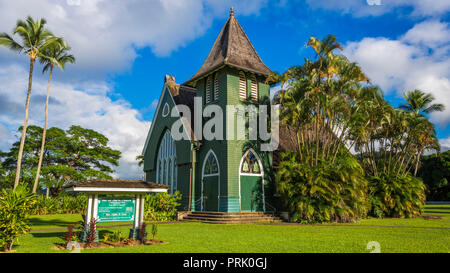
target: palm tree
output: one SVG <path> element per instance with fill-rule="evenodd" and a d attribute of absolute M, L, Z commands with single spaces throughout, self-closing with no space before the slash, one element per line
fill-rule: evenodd
<path fill-rule="evenodd" d="M 47 48 L 43 52 L 43 56 L 39 58 L 40 63 L 44 64 L 43 73 L 49 70 L 49 76 L 47 90 L 45 108 L 45 116 L 41 147 L 38 165 L 35 179 L 32 192 L 35 193 L 38 185 L 39 178 L 43 157 L 46 138 L 47 125 L 48 117 L 48 111 L 49 95 L 51 79 L 54 66 L 59 67 L 63 72 L 67 63 L 75 64 L 75 59 L 73 55 L 67 54 L 70 48 L 67 44 L 63 43 Z"/>
<path fill-rule="evenodd" d="M 138 155 L 137 157 L 136 155 L 136 159 L 138 162 L 138 166 L 142 166 L 144 163 L 144 156 L 142 155 Z"/>
<path fill-rule="evenodd" d="M 433 95 L 429 93 L 426 93 L 420 90 L 416 89 L 415 90 L 407 92 L 404 96 L 406 103 L 401 105 L 400 108 L 404 109 L 410 112 L 412 112 L 418 115 L 422 112 L 427 114 L 438 111 L 444 111 L 446 107 L 442 104 L 431 104 L 435 99 Z"/>
<path fill-rule="evenodd" d="M 15 29 L 13 30 L 13 34 L 17 34 L 22 40 L 22 44 L 15 41 L 11 36 L 6 33 L 0 33 L 0 45 L 8 48 L 19 53 L 23 52 L 28 55 L 30 61 L 27 96 L 25 106 L 25 115 L 18 155 L 17 167 L 14 185 L 14 190 L 19 183 L 21 168 L 21 164 L 24 145 L 28 121 L 30 97 L 32 84 L 33 69 L 34 63 L 37 57 L 43 56 L 42 51 L 56 43 L 60 43 L 60 38 L 54 37 L 51 32 L 44 28 L 46 21 L 44 18 L 39 21 L 35 21 L 29 15 L 26 20 L 27 21 L 18 20 Z"/>

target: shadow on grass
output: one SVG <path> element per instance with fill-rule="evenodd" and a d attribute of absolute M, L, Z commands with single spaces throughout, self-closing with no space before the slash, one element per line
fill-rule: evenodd
<path fill-rule="evenodd" d="M 62 238 L 64 236 L 65 232 L 44 232 L 34 233 L 35 232 L 31 233 L 33 237 L 38 238 Z"/>
<path fill-rule="evenodd" d="M 31 218 L 30 221 L 31 226 L 34 228 L 36 228 L 44 226 L 51 226 L 62 227 L 66 227 L 69 225 L 74 225 L 78 223 L 79 221 L 58 220 L 52 219 L 46 220 L 37 218 Z"/>

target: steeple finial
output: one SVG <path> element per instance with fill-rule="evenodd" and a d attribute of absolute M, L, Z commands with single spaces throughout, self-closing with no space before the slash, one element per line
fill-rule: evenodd
<path fill-rule="evenodd" d="M 230 11 L 230 17 L 234 17 L 234 8 L 235 7 L 231 6 Z"/>

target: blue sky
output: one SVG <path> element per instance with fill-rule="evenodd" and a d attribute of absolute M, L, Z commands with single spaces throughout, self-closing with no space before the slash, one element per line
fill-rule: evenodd
<path fill-rule="evenodd" d="M 230 5 L 235 6 L 235 15 L 265 64 L 274 71 L 282 72 L 292 65 L 302 65 L 304 58 L 314 58 L 313 50 L 304 46 L 311 35 L 321 38 L 332 33 L 344 47 L 344 54 L 360 64 L 374 84 L 380 85 L 389 101 L 396 106 L 402 102 L 401 92 L 414 88 L 420 88 L 435 95 L 438 101 L 448 107 L 445 112 L 430 116 L 436 125 L 443 149 L 450 149 L 450 57 L 450 3 L 446 0 L 391 0 L 293 1 L 285 0 L 277 1 L 259 0 L 229 1 L 203 0 L 176 1 L 172 0 L 132 1 L 76 0 L 14 1 L 0 0 L 0 32 L 11 32 L 17 19 L 30 15 L 36 18 L 45 17 L 51 30 L 56 34 L 64 36 L 72 46 L 78 64 L 68 67 L 65 73 L 56 72 L 52 89 L 53 102 L 50 106 L 50 125 L 66 128 L 74 123 L 100 131 L 110 139 L 112 146 L 124 152 L 117 175 L 126 178 L 138 178 L 141 174 L 133 158 L 141 151 L 161 91 L 165 74 L 175 75 L 177 83 L 183 83 L 200 68 L 228 16 Z M 23 121 L 23 105 L 25 100 L 27 59 L 0 48 L 0 81 L 5 83 L 0 88 L 0 150 L 7 150 L 12 142 L 17 140 L 15 130 Z M 42 125 L 43 115 L 42 99 L 45 92 L 47 76 L 35 72 L 30 123 Z"/>

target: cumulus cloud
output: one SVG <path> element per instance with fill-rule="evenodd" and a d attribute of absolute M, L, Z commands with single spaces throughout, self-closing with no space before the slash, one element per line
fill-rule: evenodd
<path fill-rule="evenodd" d="M 450 27 L 448 23 L 432 20 L 422 22 L 417 24 L 403 35 L 394 40 L 382 37 L 372 38 L 365 38 L 360 41 L 347 43 L 344 49 L 344 54 L 352 60 L 359 63 L 372 81 L 377 84 L 387 93 L 395 92 L 399 96 L 407 90 L 418 89 L 431 93 L 435 96 L 436 102 L 444 104 L 447 110 L 431 114 L 431 120 L 444 127 L 450 122 L 450 47 L 449 43 L 450 35 Z"/>
<path fill-rule="evenodd" d="M 346 14 L 350 14 L 356 17 L 373 16 L 379 16 L 389 12 L 391 12 L 399 8 L 408 8 L 412 9 L 411 16 L 434 16 L 448 13 L 450 10 L 450 1 L 446 0 L 342 0 L 338 1 L 330 0 L 306 0 L 310 7 L 331 10 L 339 11 Z"/>
<path fill-rule="evenodd" d="M 257 0 L 231 1 L 227 2 L 212 0 L 191 0 L 187 1 L 171 0 L 134 0 L 130 1 L 114 0 L 44 0 L 40 1 L 18 0 L 13 1 L 1 0 L 0 5 L 0 21 L 1 31 L 9 32 L 15 25 L 16 20 L 30 15 L 36 18 L 46 18 L 48 25 L 55 34 L 63 36 L 72 47 L 73 54 L 77 57 L 77 65 L 69 68 L 69 72 L 76 71 L 80 76 L 89 77 L 95 75 L 102 76 L 106 73 L 119 72 L 130 67 L 133 61 L 137 56 L 136 49 L 150 47 L 156 56 L 166 56 L 206 32 L 215 17 L 225 15 L 232 4 L 241 15 L 257 14 L 268 0 Z M 4 49 L 0 49 L 0 58 L 18 60 L 16 56 Z"/>
<path fill-rule="evenodd" d="M 112 73 L 119 73 L 130 68 L 137 55 L 137 49 L 149 47 L 156 56 L 164 57 L 205 33 L 216 17 L 223 17 L 228 14 L 230 5 L 234 6 L 237 14 L 245 16 L 258 13 L 267 4 L 269 0 L 234 0 L 226 2 L 213 0 L 128 0 L 43 0 L 39 1 L 21 0 L 0 0 L 0 31 L 11 32 L 18 18 L 24 19 L 29 15 L 36 19 L 45 17 L 48 26 L 55 35 L 62 36 L 72 46 L 72 54 L 76 55 L 77 65 L 67 67 L 65 74 L 55 71 L 57 81 L 52 82 L 49 112 L 49 125 L 66 129 L 72 124 L 96 130 L 108 137 L 112 148 L 120 150 L 123 154 L 116 176 L 123 178 L 141 178 L 143 173 L 137 164 L 135 158 L 142 150 L 150 124 L 141 118 L 141 113 L 155 109 L 158 101 L 153 101 L 147 108 L 140 111 L 136 110 L 126 100 L 111 100 L 111 88 L 105 81 L 106 76 Z M 27 59 L 0 46 L 0 127 L 0 150 L 7 150 L 17 138 L 16 130 L 23 122 L 27 80 Z M 43 125 L 46 79 L 35 76 L 33 83 L 29 124 Z"/>
<path fill-rule="evenodd" d="M 66 129 L 71 125 L 78 125 L 98 131 L 108 137 L 110 147 L 122 151 L 122 156 L 116 176 L 123 178 L 142 178 L 142 170 L 138 167 L 135 157 L 141 152 L 150 123 L 142 120 L 139 112 L 132 108 L 130 104 L 122 100 L 114 101 L 104 94 L 110 92 L 107 84 L 100 88 L 99 83 L 91 87 L 87 86 L 81 89 L 73 85 L 54 81 L 51 86 L 52 99 L 49 104 L 49 127 L 55 126 Z M 11 65 L 0 70 L 0 93 L 0 105 L 7 104 L 20 105 L 20 109 L 16 111 L 0 111 L 0 148 L 6 149 L 12 143 L 18 140 L 13 133 L 23 124 L 24 99 L 26 95 L 27 70 L 17 65 Z M 45 80 L 37 78 L 33 82 L 33 87 L 31 104 L 29 124 L 43 126 L 44 104 L 40 101 L 45 95 L 47 84 Z"/>

